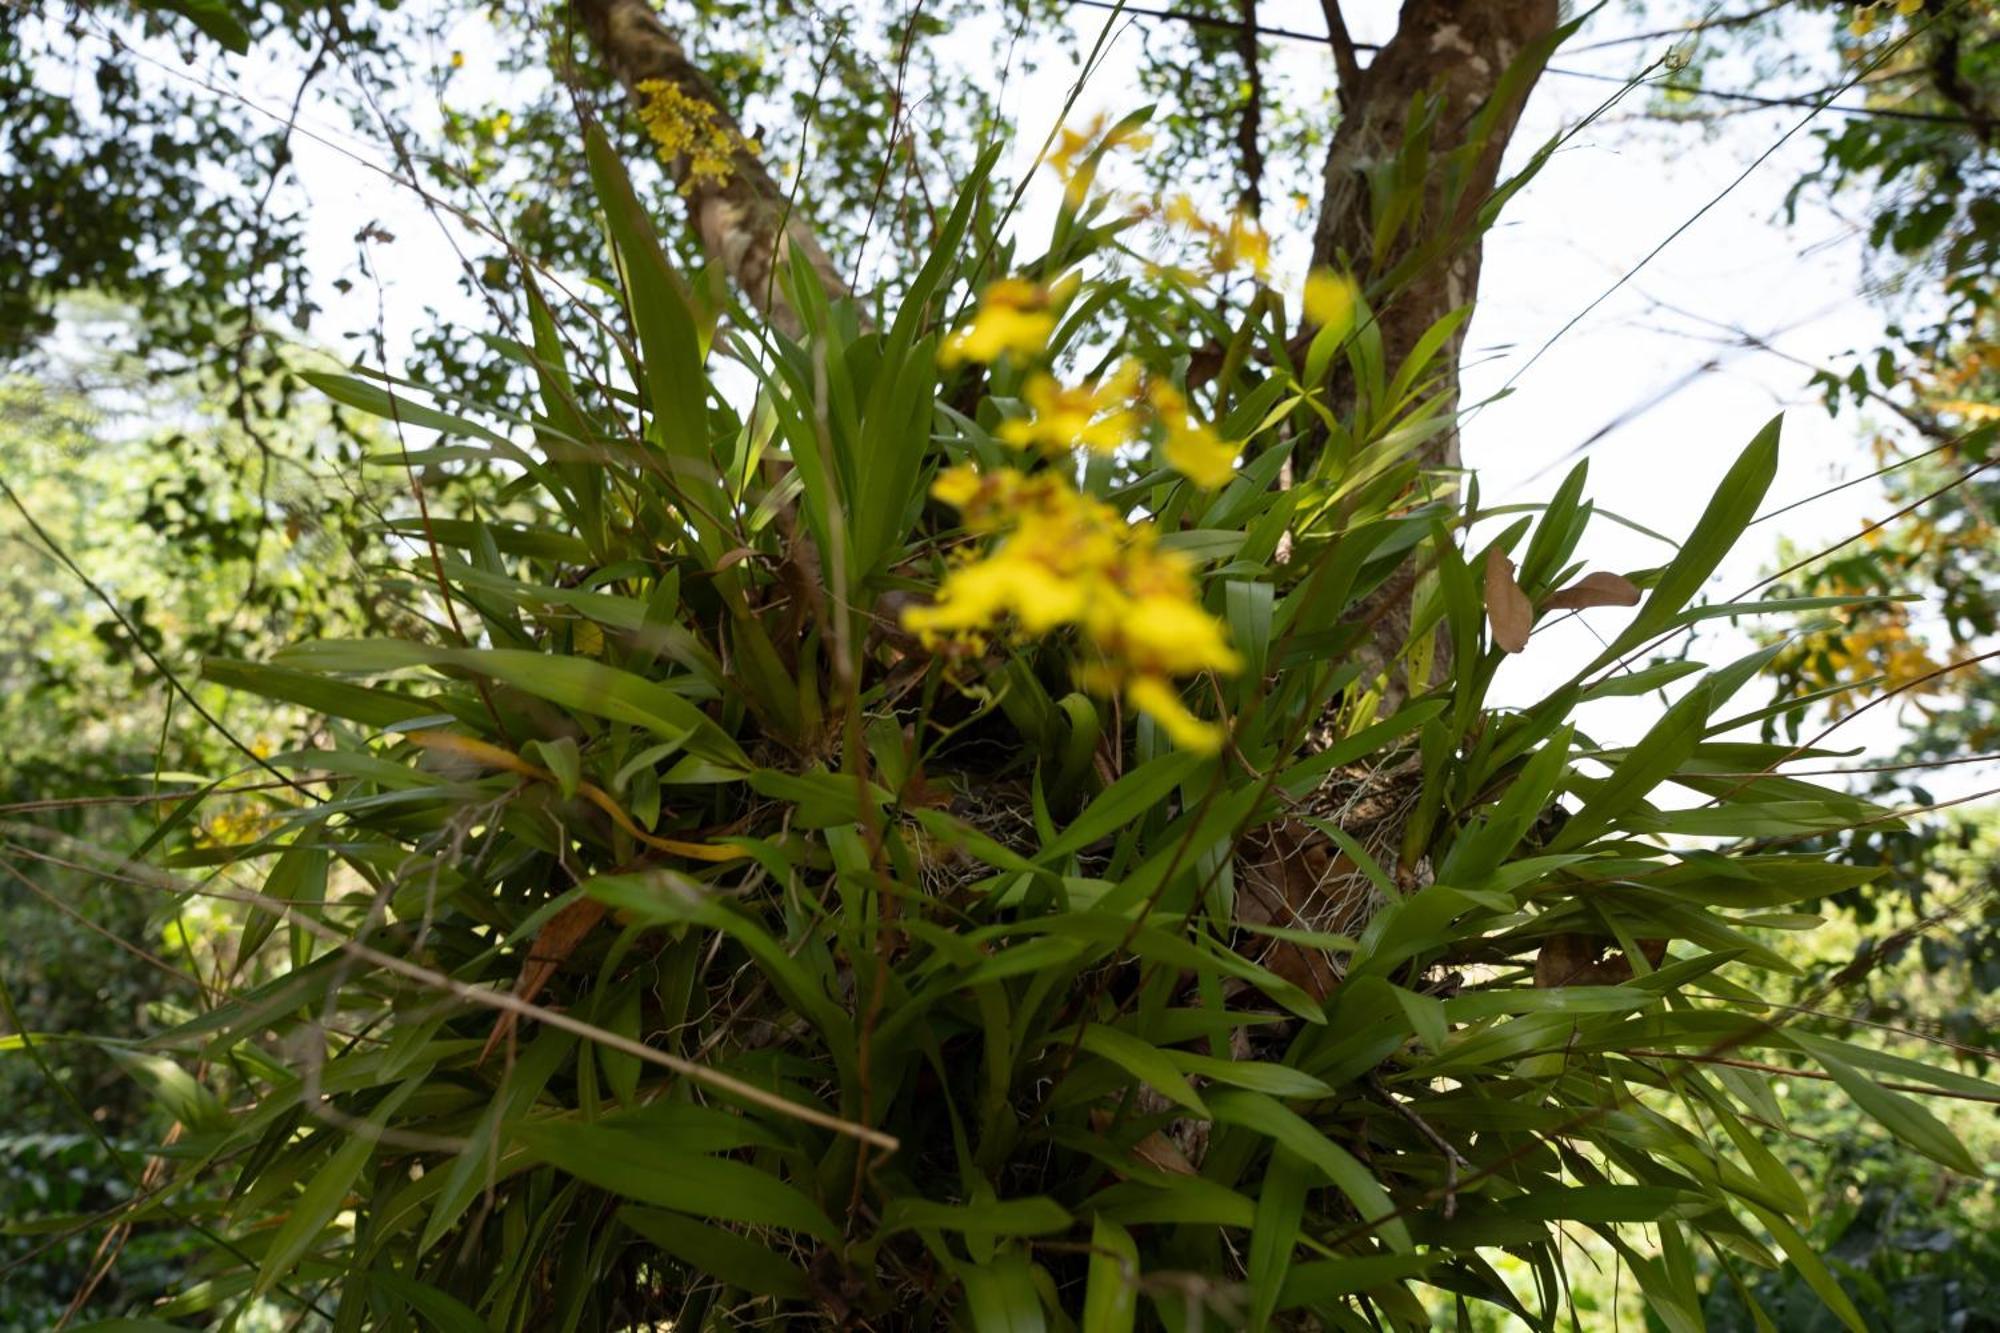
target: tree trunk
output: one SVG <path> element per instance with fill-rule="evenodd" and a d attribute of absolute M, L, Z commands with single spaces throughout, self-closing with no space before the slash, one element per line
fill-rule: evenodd
<path fill-rule="evenodd" d="M 1324 0 L 1341 78 L 1341 117 L 1325 163 L 1323 201 L 1315 232 L 1313 263 L 1348 270 L 1365 285 L 1389 272 L 1420 243 L 1475 230 L 1473 214 L 1496 187 L 1500 163 L 1538 69 L 1510 90 L 1453 212 L 1449 215 L 1439 172 L 1433 171 L 1424 191 L 1423 213 L 1381 257 L 1373 253 L 1375 224 L 1368 170 L 1395 158 L 1409 136 L 1412 112 L 1424 97 L 1437 94 L 1444 103 L 1431 135 L 1432 162 L 1465 145 L 1474 116 L 1501 90 L 1502 76 L 1531 43 L 1553 32 L 1559 21 L 1558 0 L 1404 0 L 1396 33 L 1365 68 L 1359 66 L 1335 0 Z M 1460 244 L 1408 277 L 1375 312 L 1391 374 L 1435 321 L 1473 300 L 1480 270 L 1481 240 L 1468 233 Z M 1361 611 L 1375 626 L 1367 670 L 1387 677 L 1383 712 L 1392 711 L 1407 691 L 1390 668 L 1409 631 L 1409 586 L 1382 594 L 1401 605 L 1367 605 Z M 1447 417 L 1457 413 L 1464 324 L 1438 357 L 1443 378 L 1440 409 Z M 1428 468 L 1457 468 L 1461 458 L 1455 425 L 1423 445 L 1419 460 Z M 1439 642 L 1435 671 L 1449 669 L 1449 645 Z M 1331 396 L 1338 410 L 1351 395 L 1336 383 Z"/>
<path fill-rule="evenodd" d="M 714 123 L 727 131 L 731 146 L 729 170 L 720 176 L 692 170 L 687 158 L 669 160 L 668 171 L 686 196 L 703 252 L 731 278 L 745 299 L 784 333 L 795 336 L 802 330 L 799 318 L 787 297 L 779 273 L 795 253 L 807 259 L 831 298 L 847 296 L 848 288 L 804 218 L 791 208 L 786 194 L 755 153 L 711 82 L 689 61 L 677 36 L 644 0 L 574 0 L 582 26 L 610 70 L 638 106 L 645 104 L 640 85 L 661 80 L 692 100 L 715 109 Z"/>
<path fill-rule="evenodd" d="M 1340 90 L 1341 118 L 1324 164 L 1324 193 L 1313 245 L 1313 264 L 1348 268 L 1364 283 L 1395 266 L 1414 242 L 1469 227 L 1471 211 L 1489 196 L 1533 78 L 1524 79 L 1501 112 L 1454 216 L 1445 216 L 1441 190 L 1434 184 L 1426 190 L 1426 216 L 1378 261 L 1372 254 L 1373 218 L 1367 168 L 1393 158 L 1407 138 L 1411 112 L 1421 95 L 1440 95 L 1444 105 L 1430 143 L 1433 159 L 1462 146 L 1472 118 L 1499 90 L 1500 78 L 1532 41 L 1553 31 L 1559 20 L 1559 0 L 1405 0 L 1396 33 L 1365 68 L 1354 69 L 1352 56 L 1341 62 L 1353 70 Z M 1473 299 L 1480 269 L 1481 242 L 1476 236 L 1406 282 L 1378 313 L 1387 364 L 1393 371 L 1432 323 Z M 1456 411 L 1461 338 L 1454 338 L 1445 355 L 1446 412 Z M 1460 457 L 1456 430 L 1440 435 L 1425 459 L 1433 466 L 1457 466 Z"/>
<path fill-rule="evenodd" d="M 1375 305 L 1386 371 L 1393 376 L 1428 328 L 1474 298 L 1481 256 L 1476 213 L 1495 189 L 1500 162 L 1534 78 L 1511 87 L 1453 203 L 1439 160 L 1467 146 L 1474 117 L 1502 91 L 1502 76 L 1532 42 L 1555 32 L 1559 0 L 1404 0 L 1396 34 L 1362 69 L 1336 0 L 1323 0 L 1337 67 L 1342 115 L 1326 159 L 1324 199 L 1315 234 L 1313 265 L 1346 270 L 1368 288 L 1420 250 L 1453 240 L 1421 267 L 1398 275 Z M 1286 820 L 1259 831 L 1239 852 L 1238 919 L 1250 924 L 1301 925 L 1359 936 L 1385 901 L 1343 847 L 1302 821 Z M 1307 801 L 1308 811 L 1346 831 L 1410 892 L 1430 882 L 1432 870 L 1422 848 L 1406 845 L 1410 816 L 1423 792 L 1419 764 L 1363 766 L 1331 771 Z M 1380 689 L 1379 715 L 1394 714 L 1413 691 L 1433 687 L 1449 674 L 1452 646 L 1439 626 L 1426 679 L 1407 680 L 1402 655 L 1410 637 L 1414 578 L 1394 578 L 1350 612 L 1367 631 L 1356 649 L 1364 684 Z M 1378 256 L 1370 169 L 1395 162 L 1411 139 L 1412 119 L 1434 94 L 1444 103 L 1430 130 L 1430 168 L 1423 177 L 1419 215 Z M 1344 976 L 1334 955 L 1308 945 L 1273 940 L 1260 961 L 1318 998 L 1330 994 Z M 1440 411 L 1451 417 L 1458 410 L 1461 339 L 1455 336 L 1438 356 Z M 1429 470 L 1460 465 L 1457 431 L 1452 426 L 1420 447 L 1419 463 Z M 1337 365 L 1327 386 L 1330 404 L 1345 418 L 1356 406 L 1354 388 Z M 1296 449 L 1291 460 L 1308 477 L 1319 456 L 1317 447 Z"/>

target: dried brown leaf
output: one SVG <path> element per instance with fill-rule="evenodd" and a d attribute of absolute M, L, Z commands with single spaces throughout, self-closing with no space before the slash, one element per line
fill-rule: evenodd
<path fill-rule="evenodd" d="M 1488 619 L 1494 641 L 1506 652 L 1519 653 L 1525 648 L 1533 625 L 1534 608 L 1514 577 L 1514 563 L 1497 546 L 1488 548 L 1485 564 L 1485 597 Z"/>
<path fill-rule="evenodd" d="M 1134 1144 L 1130 1154 L 1133 1160 L 1152 1169 L 1171 1174 L 1190 1176 L 1198 1175 L 1198 1170 L 1180 1146 L 1163 1131 L 1154 1131 Z M 1104 1110 L 1092 1110 L 1090 1118 L 1094 1130 L 1101 1133 L 1110 1127 L 1114 1118 Z"/>
<path fill-rule="evenodd" d="M 514 988 L 515 997 L 530 1003 L 556 971 L 608 912 L 605 904 L 594 898 L 580 898 L 561 909 L 543 925 L 530 949 Z M 514 1031 L 518 1017 L 516 1012 L 508 1011 L 501 1014 L 481 1053 L 482 1062 Z"/>
<path fill-rule="evenodd" d="M 1633 978 L 1634 968 L 1622 950 L 1608 949 L 1607 942 L 1583 934 L 1565 933 L 1550 936 L 1543 944 L 1536 958 L 1535 985 L 1540 988 L 1580 985 L 1618 985 Z M 1668 941 L 1663 938 L 1641 938 L 1638 943 L 1649 964 L 1657 969 L 1665 956 Z"/>
<path fill-rule="evenodd" d="M 1643 596 L 1638 586 L 1622 575 L 1607 571 L 1596 571 L 1586 575 L 1568 587 L 1553 593 L 1544 603 L 1544 609 L 1583 609 L 1605 606 L 1636 606 Z"/>
<path fill-rule="evenodd" d="M 1135 1143 L 1131 1155 L 1137 1160 L 1157 1170 L 1171 1174 L 1192 1176 L 1199 1173 L 1186 1154 L 1174 1141 L 1161 1131 L 1155 1131 Z"/>

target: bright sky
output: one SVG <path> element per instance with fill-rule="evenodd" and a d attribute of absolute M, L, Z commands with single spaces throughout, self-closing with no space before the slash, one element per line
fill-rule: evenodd
<path fill-rule="evenodd" d="M 1674 536 L 1687 532 L 1729 462 L 1773 412 L 1786 412 L 1784 458 L 1767 510 L 1869 469 L 1854 417 L 1827 418 L 1796 361 L 1726 346 L 1736 328 L 1766 339 L 1799 361 L 1847 368 L 1851 352 L 1874 346 L 1881 317 L 1858 295 L 1863 253 L 1851 226 L 1807 195 L 1795 227 L 1780 225 L 1783 193 L 1818 158 L 1811 132 L 1835 121 L 1826 115 L 1799 132 L 1525 370 L 1527 359 L 1808 115 L 1799 108 L 1725 116 L 1711 128 L 1635 121 L 1650 95 L 1636 90 L 1613 116 L 1577 137 L 1513 203 L 1487 244 L 1478 311 L 1471 326 L 1465 400 L 1476 403 L 1518 374 L 1511 395 L 1478 411 L 1465 428 L 1465 454 L 1489 503 L 1545 499 L 1561 478 L 1567 456 L 1611 422 L 1620 423 L 1590 448 L 1592 498 L 1607 508 Z M 440 224 L 372 167 L 390 164 L 381 145 L 353 135 L 323 99 L 306 99 L 294 147 L 309 199 L 310 249 L 326 314 L 312 335 L 350 356 L 362 348 L 340 336 L 377 327 L 377 293 L 369 283 L 342 294 L 331 283 L 352 270 L 360 230 L 372 223 L 396 238 L 373 244 L 388 282 L 381 315 L 395 353 L 434 308 L 477 319 L 456 287 L 457 259 Z M 1871 483 L 1796 511 L 1744 543 L 1708 592 L 1717 599 L 1747 587 L 1770 567 L 1778 537 L 1809 547 L 1849 534 L 1884 506 Z M 1691 17 L 1694 6 L 1669 4 L 1650 16 L 1606 4 L 1556 62 L 1559 67 L 1627 77 L 1664 53 L 1667 41 L 1578 49 Z M 1076 72 L 1070 56 L 1052 40 L 1035 51 L 1038 72 L 1009 84 L 1004 106 L 1018 122 L 1017 169 L 1031 161 Z M 1575 619 L 1540 636 L 1502 673 L 1500 701 L 1530 701 L 1598 650 L 1589 628 Z M 1596 107 L 1618 85 L 1550 74 L 1540 82 L 1514 141 L 1513 163 Z M 1140 98 L 1131 75 L 1149 18 L 1119 19 L 1103 69 L 1083 92 L 1076 115 L 1129 112 Z M 1278 39 L 1271 44 L 1268 75 L 1281 94 L 1317 105 L 1332 76 L 1323 45 Z M 428 60 L 439 69 L 461 48 L 465 102 L 494 87 L 481 18 L 441 35 Z M 1609 522 L 1597 524 L 1582 551 L 1594 566 L 1627 569 L 1661 564 L 1665 548 Z M 259 105 L 282 114 L 297 85 L 297 70 L 254 58 L 216 70 Z M 992 80 L 1005 37 L 997 18 L 953 33 L 968 77 Z M 1395 24 L 1394 0 L 1348 0 L 1349 26 L 1361 42 L 1386 40 Z M 1323 32 L 1318 0 L 1263 0 L 1258 15 L 1265 26 Z M 1608 701 L 1588 725 L 1629 737 L 1658 712 L 1656 700 Z M 1848 744 L 1888 749 L 1896 736 L 1888 708 L 1842 733 Z M 1070 12 L 1078 50 L 1088 50 L 1108 16 L 1080 6 Z M 1725 628 L 1696 656 L 1719 665 L 1748 641 Z M 1047 186 L 1029 196 L 1021 225 L 1042 231 L 1055 195 Z M 1799 50 L 1827 50 L 1820 20 L 1799 19 Z M 1712 86 L 1750 87 L 1751 71 L 1710 70 Z M 796 150 L 781 131 L 768 137 L 777 153 Z M 1280 253 L 1296 282 L 1304 255 Z M 1597 611 L 1593 617 L 1615 627 L 1619 611 Z"/>
<path fill-rule="evenodd" d="M 1806 196 L 1795 227 L 1779 225 L 1784 193 L 1819 157 L 1811 135 L 1830 115 L 1798 131 L 1733 190 L 1730 183 L 1809 113 L 1795 108 L 1729 116 L 1713 128 L 1634 121 L 1652 95 L 1636 89 L 1618 111 L 1574 139 L 1512 203 L 1486 244 L 1479 303 L 1469 332 L 1464 401 L 1477 404 L 1519 374 L 1510 395 L 1476 412 L 1464 427 L 1464 453 L 1488 504 L 1545 500 L 1564 476 L 1575 450 L 1613 421 L 1621 423 L 1590 448 L 1590 496 L 1606 508 L 1675 538 L 1689 531 L 1731 461 L 1772 414 L 1785 411 L 1784 450 L 1767 510 L 1873 468 L 1852 415 L 1830 420 L 1795 361 L 1723 346 L 1743 329 L 1802 361 L 1848 368 L 1850 352 L 1875 346 L 1882 317 L 1858 296 L 1863 248 L 1851 225 Z M 1883 509 L 1878 488 L 1865 484 L 1806 507 L 1746 540 L 1718 574 L 1708 596 L 1721 601 L 1767 574 L 1780 536 L 1811 550 L 1847 535 Z M 1668 39 L 1583 51 L 1576 48 L 1685 21 L 1693 5 L 1649 16 L 1607 4 L 1556 58 L 1557 67 L 1629 78 L 1672 46 Z M 1496 703 L 1529 703 L 1597 654 L 1602 645 L 1583 619 L 1542 631 L 1496 682 Z M 1541 79 L 1511 147 L 1509 170 L 1600 105 L 1620 85 L 1552 74 Z M 1579 553 L 1595 566 L 1629 570 L 1664 563 L 1668 549 L 1611 522 L 1597 522 Z M 1294 95 L 1318 95 L 1332 77 L 1324 47 L 1277 39 L 1270 56 Z M 1116 73 L 1135 59 L 1141 20 L 1122 32 L 1079 109 L 1122 112 L 1130 84 Z M 1593 704 L 1584 716 L 1605 738 L 1635 736 L 1659 711 L 1656 697 Z M 1727 196 L 1524 370 L 1532 355 L 1694 214 L 1728 188 Z M 1395 31 L 1394 0 L 1348 0 L 1348 27 L 1357 42 L 1384 41 Z M 1258 7 L 1263 26 L 1322 33 L 1319 0 L 1268 0 Z M 1013 100 L 1030 156 L 1060 95 L 1031 85 Z M 1843 743 L 1884 751 L 1896 743 L 1895 721 L 1886 707 L 1842 730 Z M 1696 658 L 1718 665 L 1751 648 L 1747 635 L 1723 627 L 1709 632 Z M 1086 48 L 1106 15 L 1079 9 L 1071 20 Z M 1751 74 L 1723 67 L 1710 71 L 1711 86 L 1750 88 Z M 1609 636 L 1625 613 L 1609 609 L 1589 616 Z M 1829 50 L 1824 85 L 1839 78 Z M 1051 67 L 1040 84 L 1074 76 Z M 1815 49 L 1801 22 L 1800 50 Z"/>

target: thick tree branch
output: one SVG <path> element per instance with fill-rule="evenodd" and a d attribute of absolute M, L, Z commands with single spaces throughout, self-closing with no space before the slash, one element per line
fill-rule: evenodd
<path fill-rule="evenodd" d="M 1255 12 L 1256 0 L 1238 0 L 1241 24 L 1237 31 L 1238 54 L 1245 67 L 1247 89 L 1245 105 L 1239 120 L 1237 139 L 1244 182 L 1241 198 L 1243 211 L 1254 219 L 1262 213 L 1261 183 L 1264 172 L 1264 155 L 1261 125 L 1263 93 L 1261 62 Z"/>
<path fill-rule="evenodd" d="M 1338 82 L 1336 92 L 1344 108 L 1358 89 L 1362 73 L 1358 62 L 1357 49 L 1346 26 L 1339 0 L 1321 0 L 1321 6 L 1328 29 L 1328 42 L 1332 50 Z"/>
<path fill-rule="evenodd" d="M 693 171 L 685 158 L 668 162 L 669 171 L 688 199 L 690 215 L 704 252 L 730 276 L 747 301 L 783 331 L 796 336 L 802 327 L 777 275 L 793 254 L 806 258 L 830 296 L 845 296 L 849 290 L 807 223 L 791 209 L 787 196 L 756 154 L 708 78 L 688 60 L 680 40 L 645 0 L 575 0 L 575 11 L 584 30 L 611 73 L 639 106 L 646 102 L 641 86 L 658 80 L 688 98 L 716 109 L 714 123 L 728 131 L 732 146 L 728 173 L 721 176 Z"/>
<path fill-rule="evenodd" d="M 1412 134 L 1412 119 L 1433 96 L 1443 104 L 1427 132 L 1432 163 L 1467 147 L 1476 116 L 1503 92 L 1503 76 L 1531 42 L 1552 32 L 1559 21 L 1558 0 L 1404 0 L 1396 33 L 1342 96 L 1342 113 L 1325 161 L 1323 198 L 1314 238 L 1313 263 L 1351 271 L 1365 286 L 1390 274 L 1416 253 L 1446 237 L 1453 242 L 1425 261 L 1404 269 L 1375 311 L 1385 363 L 1393 372 L 1439 319 L 1474 300 L 1482 250 L 1467 213 L 1492 195 L 1500 164 L 1533 79 L 1522 80 L 1507 93 L 1455 194 L 1447 199 L 1444 171 L 1431 170 L 1422 188 L 1421 216 L 1387 247 L 1377 247 L 1376 169 L 1394 161 Z M 1395 660 L 1411 633 L 1410 593 L 1385 588 L 1359 610 L 1359 617 L 1374 628 L 1360 650 L 1366 678 L 1381 679 L 1385 714 L 1429 681 L 1402 682 Z M 1437 409 L 1447 420 L 1458 412 L 1458 369 L 1466 326 L 1462 324 L 1437 357 L 1443 379 Z M 1454 469 L 1460 462 L 1457 430 L 1449 427 L 1418 450 L 1425 468 Z M 1448 669 L 1452 645 L 1439 639 L 1432 660 L 1434 673 Z M 1353 388 L 1337 378 L 1328 388 L 1338 411 Z M 1328 27 L 1346 37 L 1335 2 L 1326 0 Z M 1304 446 L 1292 456 L 1303 471 L 1311 468 L 1316 450 Z"/>
<path fill-rule="evenodd" d="M 1559 19 L 1557 0 L 1405 0 L 1396 34 L 1375 56 L 1355 97 L 1347 100 L 1325 163 L 1323 202 L 1315 234 L 1313 263 L 1346 267 L 1364 282 L 1396 266 L 1408 249 L 1402 245 L 1387 255 L 1375 256 L 1369 169 L 1393 158 L 1409 134 L 1412 108 L 1423 93 L 1441 96 L 1445 105 L 1430 136 L 1433 160 L 1462 145 L 1472 117 L 1499 91 L 1502 76 L 1531 40 L 1552 31 Z M 1378 314 L 1388 365 L 1398 365 L 1435 321 L 1474 298 L 1480 266 L 1480 245 L 1475 237 L 1444 260 L 1412 275 Z M 1478 202 L 1490 195 L 1531 79 L 1502 111 L 1461 198 Z M 1428 189 L 1423 225 L 1409 232 L 1415 241 L 1431 239 L 1465 220 L 1445 217 L 1437 186 Z M 1443 355 L 1447 376 L 1445 412 L 1456 411 L 1456 364 L 1462 348 L 1462 331 Z M 1457 434 L 1449 430 L 1441 436 L 1425 461 L 1440 467 L 1458 464 Z M 1338 8 L 1328 0 L 1330 22 Z"/>

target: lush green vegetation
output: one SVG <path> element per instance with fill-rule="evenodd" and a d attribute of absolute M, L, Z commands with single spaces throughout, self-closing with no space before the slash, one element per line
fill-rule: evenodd
<path fill-rule="evenodd" d="M 1937 810 L 1922 776 L 1991 737 L 1990 432 L 1988 9 L 1884 4 L 1842 15 L 1838 50 L 1906 112 L 1827 139 L 1827 180 L 1874 186 L 1882 251 L 1949 297 L 1865 373 L 1824 375 L 1831 406 L 1888 402 L 1939 442 L 1887 482 L 1902 517 L 1867 544 L 1777 554 L 1778 575 L 1728 603 L 1708 586 L 1786 467 L 1783 421 L 1741 423 L 1742 452 L 1658 567 L 1608 570 L 1584 464 L 1531 504 L 1492 508 L 1457 462 L 1458 352 L 1483 237 L 1562 140 L 1500 160 L 1526 93 L 1565 37 L 1552 5 L 1514 4 L 1478 88 L 1410 58 L 1456 10 L 1417 2 L 1364 73 L 1340 41 L 1336 132 L 1224 78 L 1242 33 L 1192 25 L 1220 74 L 1149 55 L 1160 111 L 1063 131 L 1043 155 L 1066 189 L 1050 228 L 1027 235 L 991 147 L 951 174 L 856 296 L 837 254 L 868 238 L 902 99 L 852 50 L 802 73 L 874 89 L 829 114 L 830 152 L 781 190 L 707 77 L 599 0 L 566 33 L 511 18 L 517 73 L 573 72 L 548 52 L 586 36 L 600 62 L 496 115 L 446 116 L 475 169 L 437 187 L 498 190 L 492 257 L 467 269 L 493 327 L 420 331 L 411 365 L 337 365 L 268 325 L 310 304 L 293 219 L 202 174 L 262 143 L 233 118 L 147 95 L 131 49 L 113 52 L 104 104 L 78 119 L 35 76 L 58 19 L 20 20 L 0 49 L 13 163 L 7 208 L 37 218 L 4 288 L 28 362 L 0 385 L 9 651 L 0 658 L 0 1098 L 31 1113 L 0 1137 L 0 1327 L 410 1329 L 866 1328 L 1983 1327 L 2000 1274 L 1994 831 L 1975 804 Z M 390 92 L 405 78 L 398 15 L 196 6 L 127 16 L 195 49 L 318 45 Z M 1304 281 L 1279 277 L 1235 119 L 1272 159 L 1363 163 L 1344 213 L 1330 188 Z M 1604 650 L 1526 706 L 1490 701 L 1498 667 L 1566 616 L 1586 616 Z M 152 126 L 161 190 L 64 238 L 46 224 L 145 146 L 71 134 Z M 1918 704 L 1903 761 L 1849 782 L 1833 722 L 1881 702 Z M 937 147 L 1005 137 L 980 89 L 928 102 Z M 744 98 L 782 92 L 802 71 L 718 62 L 709 71 Z M 1759 625 L 1763 646 L 1706 662 L 1699 630 L 1727 620 Z M 1652 697 L 1659 708 L 1630 733 L 1597 734 L 1592 701 Z M 157 212 L 233 198 L 210 212 L 178 260 Z M 944 13 L 890 28 L 907 58 L 949 27 Z"/>

